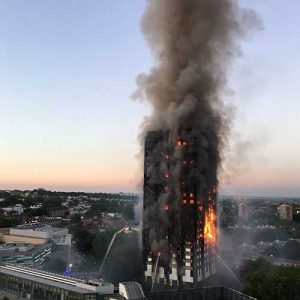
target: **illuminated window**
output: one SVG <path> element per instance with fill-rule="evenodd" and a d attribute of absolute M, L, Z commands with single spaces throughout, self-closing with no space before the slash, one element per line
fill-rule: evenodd
<path fill-rule="evenodd" d="M 183 204 L 186 204 L 187 202 L 188 201 L 184 199 L 183 202 Z"/>
<path fill-rule="evenodd" d="M 190 200 L 190 204 L 194 204 L 196 202 L 193 200 L 194 199 Z"/>
<path fill-rule="evenodd" d="M 190 193 L 190 196 L 191 198 L 195 196 L 194 195 L 193 193 Z"/>

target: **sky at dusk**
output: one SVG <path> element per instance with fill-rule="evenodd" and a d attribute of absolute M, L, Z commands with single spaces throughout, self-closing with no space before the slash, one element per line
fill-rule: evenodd
<path fill-rule="evenodd" d="M 0 189 L 28 189 L 42 187 L 53 190 L 102 191 L 135 191 L 142 174 L 136 155 L 139 151 L 137 138 L 140 124 L 145 116 L 151 112 L 146 103 L 133 102 L 129 98 L 135 89 L 135 78 L 139 73 L 148 71 L 155 62 L 140 31 L 139 24 L 146 2 L 142 0 L 25 0 L 0 0 Z M 234 195 L 279 196 L 300 196 L 300 133 L 300 106 L 299 95 L 300 59 L 299 18 L 300 2 L 295 0 L 288 1 L 276 0 L 240 0 L 241 5 L 254 9 L 262 19 L 264 28 L 247 37 L 241 44 L 243 55 L 235 60 L 228 75 L 228 91 L 224 97 L 225 101 L 230 101 L 236 106 L 236 114 L 231 141 L 232 148 L 227 154 L 227 172 L 221 176 L 221 193 Z"/>

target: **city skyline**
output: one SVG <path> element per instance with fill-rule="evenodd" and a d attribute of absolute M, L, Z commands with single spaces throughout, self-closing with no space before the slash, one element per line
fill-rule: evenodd
<path fill-rule="evenodd" d="M 0 130 L 0 189 L 29 189 L 40 187 L 54 190 L 107 191 L 135 191 L 143 173 L 135 156 L 140 151 L 137 139 L 140 123 L 150 111 L 146 104 L 130 101 L 130 95 L 135 91 L 135 77 L 142 72 L 148 72 L 154 61 L 140 32 L 139 23 L 146 1 L 135 0 L 131 1 L 73 1 L 71 10 L 69 1 L 42 1 L 32 0 L 22 4 L 14 0 L 0 3 L 3 15 L 0 21 L 0 36 L 2 43 L 0 50 L 0 99 L 1 107 Z M 299 72 L 300 61 L 298 55 L 300 43 L 296 35 L 298 22 L 296 11 L 300 4 L 289 5 L 276 0 L 270 6 L 270 0 L 248 2 L 243 0 L 243 6 L 254 8 L 263 20 L 264 29 L 258 31 L 241 44 L 243 55 L 235 61 L 229 75 L 228 90 L 224 95 L 225 100 L 232 101 L 237 110 L 233 128 L 234 141 L 237 151 L 229 155 L 230 174 L 222 180 L 221 193 L 237 195 L 272 196 L 296 196 L 300 194 L 300 165 L 297 160 L 300 139 L 297 133 L 299 108 L 296 79 Z"/>

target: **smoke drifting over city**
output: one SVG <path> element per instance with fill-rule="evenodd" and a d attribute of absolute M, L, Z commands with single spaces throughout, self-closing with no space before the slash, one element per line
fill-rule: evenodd
<path fill-rule="evenodd" d="M 143 149 L 146 133 L 152 131 L 168 132 L 168 137 L 162 138 L 151 152 L 151 157 L 145 165 L 145 172 L 152 183 L 163 177 L 169 180 L 157 202 L 157 194 L 153 198 L 153 205 L 144 209 L 144 228 L 146 219 L 149 224 L 160 224 L 160 233 L 149 227 L 152 251 L 159 251 L 163 249 L 168 252 L 167 245 L 173 242 L 167 242 L 161 232 L 179 220 L 179 204 L 173 199 L 182 199 L 183 191 L 191 192 L 187 186 L 192 181 L 197 185 L 195 197 L 205 199 L 217 186 L 217 172 L 220 167 L 224 148 L 228 137 L 232 116 L 231 111 L 223 101 L 222 94 L 227 81 L 226 74 L 231 60 L 240 54 L 239 47 L 239 41 L 257 21 L 256 15 L 253 11 L 242 9 L 235 0 L 148 0 L 146 10 L 141 22 L 142 31 L 155 57 L 156 62 L 149 74 L 140 74 L 137 78 L 138 87 L 132 98 L 146 100 L 152 105 L 152 113 L 142 124 L 141 144 Z M 186 159 L 186 153 L 178 146 L 186 143 L 194 144 L 193 154 L 195 158 Z M 165 207 L 165 210 L 172 210 L 172 216 L 161 213 L 157 214 L 159 207 Z M 176 147 L 169 147 L 170 141 Z M 163 154 L 168 162 L 161 159 Z M 208 212 L 208 204 L 203 207 Z M 185 165 L 190 165 L 197 162 L 187 169 Z M 181 187 L 185 184 L 186 188 Z"/>
<path fill-rule="evenodd" d="M 149 74 L 140 74 L 137 78 L 138 88 L 133 97 L 139 99 L 144 99 L 151 103 L 153 110 L 152 114 L 143 124 L 143 133 L 152 130 L 177 129 L 183 127 L 190 127 L 200 132 L 211 132 L 211 136 L 214 140 L 217 156 L 219 157 L 227 135 L 230 122 L 227 118 L 228 114 L 222 99 L 222 92 L 226 82 L 226 74 L 228 66 L 232 58 L 240 54 L 238 40 L 244 36 L 249 29 L 256 25 L 257 18 L 254 12 L 250 10 L 241 9 L 235 0 L 192 0 L 188 1 L 182 0 L 148 0 L 146 11 L 141 22 L 142 31 L 156 58 L 156 63 Z"/>

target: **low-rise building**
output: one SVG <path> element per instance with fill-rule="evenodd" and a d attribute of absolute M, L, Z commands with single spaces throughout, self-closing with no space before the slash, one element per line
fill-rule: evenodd
<path fill-rule="evenodd" d="M 65 255 L 69 258 L 71 249 L 71 244 L 72 236 L 66 228 L 59 228 L 53 227 L 49 225 L 42 225 L 42 226 L 38 223 L 32 223 L 20 225 L 14 228 L 10 228 L 8 233 L 0 234 L 0 239 L 5 243 L 26 243 L 30 244 L 41 245 L 49 242 L 54 244 L 58 246 L 65 251 Z"/>
<path fill-rule="evenodd" d="M 139 283 L 135 282 L 122 282 L 124 283 L 119 283 L 119 294 L 124 298 L 127 300 L 140 300 L 145 299 L 145 296 L 142 287 Z"/>
<path fill-rule="evenodd" d="M 71 245 L 71 238 L 73 236 L 69 233 L 67 228 L 59 228 L 53 227 L 49 225 L 41 225 L 38 223 L 32 223 L 20 225 L 14 228 L 10 228 L 9 235 L 12 239 L 16 239 L 19 237 L 24 239 L 29 238 L 40 240 L 52 240 L 56 244 Z"/>
<path fill-rule="evenodd" d="M 114 294 L 114 288 L 113 284 L 104 282 L 100 280 L 85 280 L 63 276 L 51 273 L 16 265 L 2 264 L 4 265 L 0 265 L 0 289 L 20 297 L 28 299 L 36 299 L 51 300 L 55 299 L 66 300 L 82 300 L 86 299 L 93 300 L 99 299 L 100 295 Z"/>
<path fill-rule="evenodd" d="M 38 268 L 42 266 L 46 258 L 50 257 L 52 252 L 52 245 L 48 243 L 45 243 L 41 245 L 37 245 L 25 243 L 11 243 L 5 244 L 0 245 L 0 263 L 7 263 L 18 264 L 26 266 L 34 267 Z"/>

